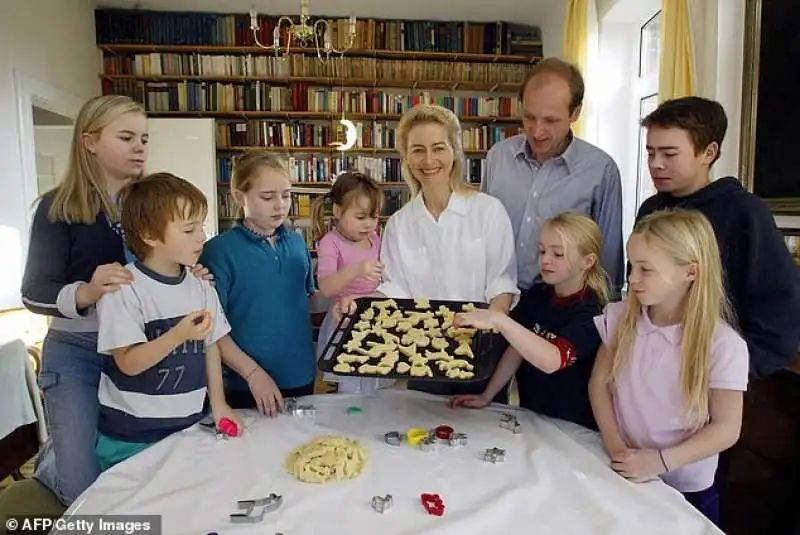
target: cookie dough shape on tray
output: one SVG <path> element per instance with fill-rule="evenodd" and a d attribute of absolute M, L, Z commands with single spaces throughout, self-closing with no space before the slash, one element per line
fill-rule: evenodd
<path fill-rule="evenodd" d="M 332 436 L 316 437 L 309 443 L 296 448 L 288 455 L 285 465 L 287 471 L 301 481 L 309 483 L 324 483 L 349 479 L 357 477 L 364 471 L 368 457 L 365 447 L 361 443 L 344 437 Z"/>

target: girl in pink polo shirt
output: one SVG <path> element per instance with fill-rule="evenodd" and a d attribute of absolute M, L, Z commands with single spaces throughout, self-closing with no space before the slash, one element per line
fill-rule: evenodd
<path fill-rule="evenodd" d="M 744 341 L 729 324 L 729 307 L 725 297 L 719 251 L 712 227 L 700 212 L 680 211 L 654 213 L 638 222 L 628 242 L 628 256 L 632 266 L 627 301 L 609 304 L 595 322 L 602 340 L 590 382 L 591 403 L 613 470 L 636 483 L 659 477 L 684 495 L 689 502 L 717 525 L 719 521 L 718 493 L 713 485 L 718 453 L 731 447 L 738 439 L 741 425 L 743 396 L 748 376 L 748 351 Z"/>
<path fill-rule="evenodd" d="M 319 290 L 325 296 L 338 300 L 345 296 L 359 297 L 375 294 L 382 276 L 383 266 L 379 259 L 381 243 L 377 230 L 377 225 L 382 206 L 383 193 L 378 184 L 368 176 L 359 172 L 344 172 L 337 177 L 329 193 L 315 202 L 312 212 L 315 236 L 319 239 L 317 273 Z M 337 391 L 345 393 L 370 393 L 380 385 L 391 384 L 391 381 L 368 378 L 344 377 L 326 373 L 325 379 L 339 383 Z M 318 358 L 322 354 L 337 324 L 336 316 L 331 309 L 326 316 L 319 333 L 317 348 Z M 328 199 L 332 203 L 334 228 L 325 234 L 324 204 Z"/>

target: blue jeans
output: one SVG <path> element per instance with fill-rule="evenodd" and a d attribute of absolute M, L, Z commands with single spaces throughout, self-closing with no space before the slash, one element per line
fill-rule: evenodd
<path fill-rule="evenodd" d="M 682 494 L 688 502 L 705 516 L 718 527 L 720 526 L 719 501 L 719 494 L 713 485 L 705 490 L 694 492 L 687 492 Z"/>
<path fill-rule="evenodd" d="M 100 472 L 95 453 L 95 446 L 99 412 L 98 389 L 100 375 L 105 357 L 97 353 L 97 333 L 74 333 L 50 330 L 45 338 L 43 346 L 42 369 L 38 379 L 43 394 L 49 437 L 36 462 L 34 477 L 52 491 L 63 504 L 69 505 L 96 480 Z"/>

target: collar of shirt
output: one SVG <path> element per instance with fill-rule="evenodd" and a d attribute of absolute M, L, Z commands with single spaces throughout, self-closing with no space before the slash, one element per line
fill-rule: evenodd
<path fill-rule="evenodd" d="M 574 136 L 571 130 L 568 134 L 569 143 L 566 149 L 560 154 L 551 159 L 562 163 L 566 166 L 568 173 L 571 173 L 578 158 L 578 147 L 580 140 Z M 530 162 L 538 167 L 542 165 L 536 160 L 529 143 L 526 135 L 522 135 L 520 144 L 515 154 L 516 157 L 524 157 Z"/>
<path fill-rule="evenodd" d="M 552 286 L 548 286 L 551 293 L 551 303 L 555 306 L 568 306 L 579 302 L 586 298 L 588 294 L 588 287 L 585 286 L 575 293 L 565 296 L 558 296 Z"/>
<path fill-rule="evenodd" d="M 658 333 L 669 343 L 676 346 L 680 346 L 682 339 L 682 324 L 676 324 L 664 326 L 659 326 L 652 323 L 648 313 L 647 307 L 642 307 L 642 312 L 636 326 L 638 334 L 647 335 L 653 333 Z"/>
<path fill-rule="evenodd" d="M 451 193 L 446 209 L 442 213 L 440 217 L 449 212 L 451 212 L 461 216 L 466 216 L 469 209 L 467 196 L 462 194 Z M 418 215 L 424 213 L 433 221 L 436 222 L 426 206 L 421 192 L 419 192 L 413 200 L 413 209 Z"/>
<path fill-rule="evenodd" d="M 237 229 L 243 233 L 244 235 L 253 240 L 259 242 L 263 242 L 268 240 L 268 238 L 252 231 L 244 224 L 241 219 L 234 224 L 233 229 Z M 285 225 L 281 224 L 276 230 L 274 236 L 276 241 L 281 239 L 289 232 Z"/>

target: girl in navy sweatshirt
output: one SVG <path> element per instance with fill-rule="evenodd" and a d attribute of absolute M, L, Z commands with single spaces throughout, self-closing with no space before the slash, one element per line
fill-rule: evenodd
<path fill-rule="evenodd" d="M 600 339 L 592 319 L 601 312 L 609 294 L 606 275 L 601 266 L 599 256 L 602 249 L 602 235 L 596 223 L 585 215 L 563 213 L 546 222 L 540 234 L 538 259 L 542 280 L 524 294 L 519 304 L 508 317 L 485 309 L 457 315 L 455 321 L 457 325 L 496 330 L 505 337 L 509 344 L 484 392 L 478 395 L 461 395 L 452 397 L 449 405 L 477 408 L 485 407 L 516 373 L 521 406 L 544 415 L 571 421 L 590 428 L 596 427 L 588 395 L 588 383 Z"/>

